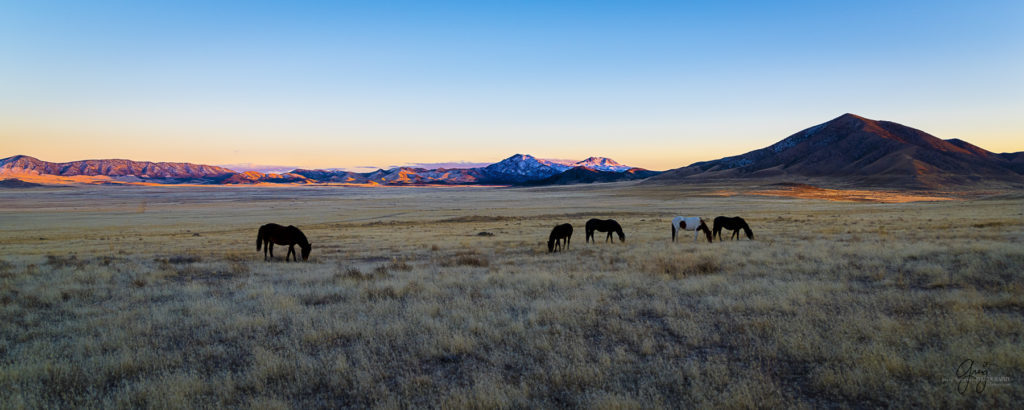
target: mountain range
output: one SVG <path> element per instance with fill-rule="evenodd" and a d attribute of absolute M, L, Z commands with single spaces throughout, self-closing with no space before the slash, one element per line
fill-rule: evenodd
<path fill-rule="evenodd" d="M 223 167 L 185 163 L 141 162 L 126 160 L 93 160 L 53 163 L 22 155 L 0 159 L 0 178 L 16 178 L 27 175 L 65 177 L 99 177 L 116 182 L 227 184 L 283 183 L 288 184 L 337 183 L 371 185 L 552 185 L 640 180 L 645 184 L 680 184 L 712 181 L 749 180 L 801 183 L 812 181 L 818 183 L 904 189 L 936 189 L 998 185 L 1024 188 L 1024 152 L 995 154 L 960 139 L 941 139 L 919 130 L 893 122 L 872 120 L 852 114 L 844 114 L 834 119 L 799 131 L 769 146 L 739 155 L 701 162 L 663 172 L 658 172 L 627 166 L 605 157 L 592 157 L 581 161 L 541 159 L 525 154 L 516 154 L 496 163 L 472 168 L 439 168 L 399 167 L 360 173 L 334 169 L 296 169 L 285 173 L 238 172 Z"/>
<path fill-rule="evenodd" d="M 432 169 L 413 167 L 400 167 L 363 173 L 340 170 L 315 170 L 297 169 L 283 173 L 266 173 L 254 171 L 239 172 L 223 167 L 187 163 L 145 162 L 118 159 L 102 160 L 87 160 L 62 163 L 49 162 L 23 155 L 0 159 L 0 175 L 11 177 L 30 175 L 45 175 L 59 177 L 106 177 L 119 182 L 145 182 L 167 184 L 243 184 L 276 183 L 301 184 L 334 183 L 376 185 L 506 185 L 543 184 L 547 180 L 567 173 L 569 174 L 550 183 L 557 184 L 592 182 L 605 182 L 640 179 L 658 174 L 656 172 L 623 165 L 605 157 L 591 157 L 581 161 L 540 159 L 524 154 L 516 154 L 496 163 L 474 168 L 444 168 Z M 584 177 L 577 181 L 571 176 L 578 174 Z"/>

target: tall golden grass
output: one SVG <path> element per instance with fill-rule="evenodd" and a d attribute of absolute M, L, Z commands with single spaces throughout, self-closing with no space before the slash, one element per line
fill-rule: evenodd
<path fill-rule="evenodd" d="M 563 407 L 1010 407 L 1024 399 L 1024 284 L 1024 203 L 1014 197 L 896 204 L 848 203 L 756 196 L 698 196 L 588 187 L 584 189 L 326 189 L 84 188 L 0 193 L 0 407 L 73 407 Z M 669 222 L 674 215 L 743 216 L 755 230 L 756 241 L 670 242 Z M 270 221 L 302 227 L 314 246 L 309 263 L 266 262 L 253 246 L 257 226 Z M 627 232 L 626 243 L 583 243 L 583 224 L 589 217 L 616 218 Z M 544 245 L 551 226 L 567 221 L 576 225 L 575 239 L 567 252 L 548 254 Z M 969 359 L 988 373 L 958 378 L 957 367 Z"/>

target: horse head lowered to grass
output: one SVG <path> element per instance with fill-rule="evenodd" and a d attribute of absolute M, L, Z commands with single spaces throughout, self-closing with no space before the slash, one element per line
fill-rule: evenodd
<path fill-rule="evenodd" d="M 562 250 L 562 242 L 564 239 L 565 249 L 568 249 L 569 244 L 573 230 L 571 224 L 566 223 L 554 227 L 550 234 L 547 244 L 549 252 L 552 252 L 556 250 Z"/>
<path fill-rule="evenodd" d="M 266 261 L 273 258 L 273 244 L 288 245 L 289 249 L 286 255 L 286 262 L 290 257 L 297 262 L 297 255 L 294 248 L 295 245 L 299 245 L 302 252 L 302 260 L 307 260 L 311 250 L 311 246 L 303 232 L 294 226 L 289 226 L 285 227 L 281 225 L 270 223 L 260 227 L 258 233 L 256 245 L 258 251 L 263 247 Z"/>

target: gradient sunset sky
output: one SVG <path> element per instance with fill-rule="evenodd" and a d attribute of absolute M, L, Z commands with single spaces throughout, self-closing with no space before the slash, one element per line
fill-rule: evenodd
<path fill-rule="evenodd" d="M 0 1 L 0 158 L 23 153 L 48 161 L 113 158 L 217 164 L 260 163 L 310 168 L 380 166 L 449 161 L 493 162 L 518 152 L 545 158 L 610 157 L 622 163 L 660 171 L 765 147 L 797 131 L 849 112 L 874 119 L 896 121 L 945 139 L 958 137 L 995 152 L 1024 151 L 1024 1 L 700 2 L 668 1 L 343 1 L 332 2 L 102 1 Z"/>

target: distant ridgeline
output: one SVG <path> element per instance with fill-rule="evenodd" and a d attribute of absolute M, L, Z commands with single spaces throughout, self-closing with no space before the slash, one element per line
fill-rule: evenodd
<path fill-rule="evenodd" d="M 530 155 L 516 154 L 504 160 L 484 167 L 472 168 L 428 169 L 424 168 L 402 167 L 363 173 L 334 170 L 313 170 L 297 169 L 285 173 L 237 172 L 223 167 L 185 163 L 131 161 L 122 159 L 77 161 L 64 163 L 53 163 L 22 155 L 14 156 L 0 160 L 0 179 L 29 175 L 61 177 L 108 177 L 107 182 L 142 182 L 164 184 L 255 184 L 259 183 L 298 184 L 336 183 L 398 186 L 411 185 L 514 185 L 534 184 L 566 174 L 564 178 L 550 182 L 559 184 L 620 181 L 646 178 L 658 174 L 658 172 L 622 165 L 608 158 L 592 157 L 582 161 L 565 161 L 538 159 Z M 580 174 L 585 177 L 575 180 L 570 176 Z"/>
<path fill-rule="evenodd" d="M 200 184 L 315 184 L 330 183 L 399 186 L 408 185 L 552 185 L 642 180 L 644 184 L 680 184 L 737 180 L 796 183 L 811 181 L 847 185 L 904 189 L 936 189 L 985 186 L 1024 188 L 1024 152 L 996 154 L 959 139 L 943 140 L 919 130 L 893 122 L 870 120 L 850 113 L 800 131 L 770 146 L 743 154 L 693 164 L 661 173 L 623 165 L 607 158 L 593 157 L 580 161 L 538 159 L 530 155 L 518 154 L 484 167 L 436 169 L 402 167 L 363 173 L 334 170 L 313 170 L 297 169 L 284 173 L 238 172 L 222 167 L 184 163 L 144 162 L 125 160 L 94 160 L 54 163 L 20 155 L 0 160 L 0 179 L 19 178 L 32 182 L 51 182 L 45 178 L 27 179 L 23 176 L 63 178 L 54 182 L 115 183 L 135 182 L 167 184 L 195 183 Z"/>

